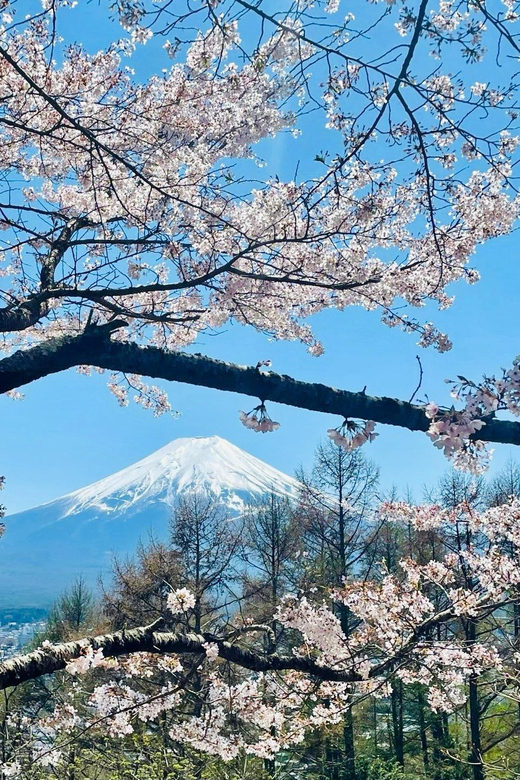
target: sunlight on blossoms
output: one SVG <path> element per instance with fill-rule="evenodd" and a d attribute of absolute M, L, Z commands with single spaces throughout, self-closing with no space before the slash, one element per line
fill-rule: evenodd
<path fill-rule="evenodd" d="M 167 605 L 169 610 L 174 614 L 179 614 L 187 612 L 195 607 L 196 602 L 194 594 L 186 588 L 181 588 L 169 593 L 167 599 Z"/>

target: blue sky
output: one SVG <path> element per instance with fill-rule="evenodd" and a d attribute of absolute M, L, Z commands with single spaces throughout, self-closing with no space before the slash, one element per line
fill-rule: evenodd
<path fill-rule="evenodd" d="M 301 464 L 310 466 L 315 445 L 326 435 L 326 428 L 340 424 L 339 418 L 271 404 L 268 411 L 282 425 L 277 433 L 262 435 L 246 430 L 238 421 L 238 409 L 250 410 L 256 404 L 255 399 L 172 383 L 168 388 L 172 405 L 181 415 L 157 418 L 134 404 L 122 410 L 106 388 L 107 376 L 82 377 L 74 370 L 42 380 L 25 388 L 26 399 L 20 403 L 1 396 L 2 434 L 0 445 L 0 471 L 7 479 L 2 501 L 11 513 L 48 501 L 127 466 L 177 437 L 217 434 L 290 474 Z M 381 325 L 378 314 L 355 309 L 320 314 L 310 322 L 327 350 L 321 358 L 312 358 L 300 344 L 273 342 L 249 328 L 231 326 L 217 336 L 204 336 L 195 346 L 196 351 L 244 365 L 254 365 L 260 359 L 271 358 L 273 370 L 305 380 L 320 382 L 351 390 L 360 390 L 366 385 L 368 394 L 410 398 L 418 381 L 416 354 L 420 356 L 424 371 L 422 395 L 446 404 L 449 391 L 443 380 L 461 374 L 475 379 L 509 365 L 519 351 L 518 294 L 520 287 L 517 235 L 513 234 L 480 248 L 473 263 L 482 272 L 482 281 L 475 286 L 458 285 L 449 291 L 457 296 L 454 306 L 446 311 L 418 310 L 420 320 L 432 318 L 440 329 L 448 332 L 454 343 L 453 351 L 443 355 L 416 347 L 414 336 Z M 447 468 L 447 462 L 424 435 L 378 425 L 379 438 L 364 450 L 381 466 L 383 486 L 411 487 L 419 498 L 422 486 L 436 481 Z M 294 143 L 287 134 L 261 147 L 271 169 L 286 173 L 294 164 Z M 514 447 L 496 446 L 491 475 L 504 465 Z M 90 25 L 92 46 L 99 46 L 109 30 Z M 158 52 L 150 47 L 140 54 L 146 70 Z M 321 146 L 328 147 L 326 135 Z"/>

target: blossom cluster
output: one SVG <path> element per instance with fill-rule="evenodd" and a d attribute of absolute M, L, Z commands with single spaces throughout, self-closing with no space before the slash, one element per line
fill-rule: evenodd
<path fill-rule="evenodd" d="M 78 657 L 68 662 L 65 668 L 68 673 L 73 675 L 82 674 L 92 669 L 108 666 L 101 647 L 96 650 L 89 646 L 84 653 Z"/>
<path fill-rule="evenodd" d="M 328 437 L 338 446 L 347 451 L 351 451 L 360 447 L 367 442 L 373 442 L 378 435 L 374 431 L 375 425 L 374 421 L 368 421 L 361 423 L 349 419 L 345 419 L 343 423 L 339 428 L 333 429 L 329 429 L 327 432 Z"/>
<path fill-rule="evenodd" d="M 472 418 L 467 410 L 463 411 L 457 411 L 453 408 L 447 412 L 440 412 L 436 404 L 430 403 L 425 406 L 425 413 L 431 421 L 427 434 L 436 447 L 443 450 L 445 456 L 453 462 L 454 468 L 469 471 L 475 474 L 480 474 L 488 468 L 493 451 L 486 448 L 482 441 L 469 439 L 476 433 L 483 428 L 485 424 L 484 420 Z"/>
<path fill-rule="evenodd" d="M 431 421 L 427 434 L 438 448 L 443 449 L 446 456 L 452 460 L 455 467 L 477 474 L 481 473 L 487 469 L 493 451 L 488 449 L 483 442 L 475 439 L 475 435 L 486 425 L 486 418 L 490 419 L 498 411 L 506 411 L 518 418 L 520 414 L 520 355 L 514 359 L 511 369 L 503 369 L 501 377 L 484 377 L 480 385 L 460 375 L 456 382 L 448 380 L 452 387 L 451 396 L 464 404 L 462 410 L 440 410 L 437 404 L 430 402 L 425 407 L 425 414 Z"/>
<path fill-rule="evenodd" d="M 194 608 L 196 604 L 196 600 L 194 594 L 186 588 L 181 588 L 169 593 L 167 599 L 168 610 L 174 614 L 183 614 Z"/>
<path fill-rule="evenodd" d="M 261 433 L 271 432 L 277 430 L 281 425 L 277 422 L 272 420 L 266 410 L 265 404 L 262 403 L 249 412 L 240 411 L 239 416 L 240 420 L 245 427 L 256 432 L 263 432 Z"/>

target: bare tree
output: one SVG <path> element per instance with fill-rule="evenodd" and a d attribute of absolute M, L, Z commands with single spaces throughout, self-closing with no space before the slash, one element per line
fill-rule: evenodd
<path fill-rule="evenodd" d="M 192 590 L 195 597 L 195 606 L 193 610 L 193 628 L 200 633 L 203 624 L 211 621 L 226 613 L 228 601 L 234 602 L 231 589 L 236 573 L 236 565 L 241 541 L 242 523 L 240 519 L 231 517 L 225 506 L 213 496 L 194 492 L 180 497 L 173 510 L 170 528 L 172 550 L 177 553 L 183 583 Z"/>
<path fill-rule="evenodd" d="M 294 507 L 287 498 L 280 497 L 272 493 L 261 498 L 250 504 L 247 508 L 244 521 L 244 538 L 243 553 L 244 569 L 242 577 L 244 584 L 245 607 L 256 616 L 259 622 L 270 621 L 282 597 L 287 593 L 295 579 L 295 563 L 301 552 L 301 529 Z M 277 643 L 276 630 L 276 622 L 272 622 L 273 634 L 270 641 Z"/>
<path fill-rule="evenodd" d="M 312 471 L 309 475 L 300 469 L 298 478 L 302 486 L 299 502 L 304 543 L 309 560 L 319 569 L 318 579 L 326 586 L 340 585 L 345 578 L 351 575 L 366 553 L 367 546 L 375 531 L 370 513 L 376 499 L 379 474 L 379 468 L 358 451 L 347 451 L 331 442 L 318 446 Z"/>
<path fill-rule="evenodd" d="M 134 557 L 124 560 L 114 560 L 111 583 L 103 588 L 103 608 L 115 629 L 130 628 L 151 623 L 160 618 L 168 621 L 167 596 L 182 580 L 180 555 L 168 545 L 151 538 L 148 543 L 140 542 Z"/>

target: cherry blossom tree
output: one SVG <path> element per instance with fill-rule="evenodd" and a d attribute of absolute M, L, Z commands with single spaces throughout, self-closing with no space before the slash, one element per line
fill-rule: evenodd
<path fill-rule="evenodd" d="M 253 636 L 270 628 L 238 619 L 224 631 L 187 632 L 183 627 L 196 606 L 196 598 L 186 587 L 172 590 L 168 599 L 169 621 L 177 619 L 178 630 L 163 630 L 160 620 L 149 626 L 53 645 L 47 642 L 27 656 L 18 656 L 0 664 L 0 685 L 4 688 L 64 669 L 78 681 L 77 693 L 80 697 L 82 676 L 103 673 L 105 679 L 90 690 L 88 712 L 80 717 L 72 705 L 61 706 L 38 722 L 26 722 L 29 756 L 58 768 L 70 738 L 71 723 L 83 729 L 99 729 L 114 737 L 131 733 L 136 723 L 153 721 L 166 711 L 178 715 L 173 730 L 174 738 L 227 761 L 243 753 L 268 759 L 302 740 L 307 730 L 341 722 L 352 702 L 368 695 L 386 697 L 394 681 L 425 686 L 430 708 L 448 713 L 465 702 L 464 682 L 485 674 L 501 681 L 500 696 L 515 696 L 517 653 L 514 645 L 501 647 L 496 634 L 496 642 L 460 639 L 456 626 L 460 620 L 475 624 L 501 614 L 520 583 L 519 552 L 520 504 L 513 498 L 505 505 L 477 512 L 468 504 L 446 509 L 433 505 L 384 504 L 380 510 L 389 522 L 408 522 L 421 532 L 462 525 L 471 538 L 479 537 L 479 546 L 470 545 L 425 563 L 403 558 L 393 574 L 382 569 L 379 577 L 350 581 L 319 598 L 285 596 L 273 618 L 295 638 L 292 652 L 273 651 L 252 642 Z M 346 635 L 332 603 L 347 606 L 357 623 Z M 195 672 L 200 679 L 195 690 L 204 693 L 195 715 L 188 705 L 193 694 L 190 682 Z M 145 690 L 142 681 L 160 674 L 161 687 Z M 7 772 L 15 763 L 6 761 Z"/>
<path fill-rule="evenodd" d="M 422 0 L 415 9 L 393 2 L 360 3 L 356 18 L 338 2 L 295 0 L 273 13 L 262 2 L 201 0 L 177 8 L 151 0 L 123 0 L 111 10 L 122 22 L 121 38 L 95 54 L 58 36 L 68 3 L 55 1 L 26 18 L 15 3 L 4 2 L 0 55 L 2 168 L 6 187 L 0 207 L 3 234 L 0 391 L 10 392 L 43 376 L 75 366 L 87 374 L 92 368 L 113 372 L 108 385 L 123 405 L 130 394 L 157 413 L 170 409 L 165 393 L 141 377 L 156 377 L 236 391 L 260 398 L 260 405 L 242 417 L 247 426 L 263 432 L 277 428 L 264 407 L 267 400 L 338 414 L 345 422 L 334 438 L 351 449 L 374 437 L 374 421 L 424 430 L 459 467 L 479 470 L 486 458 L 483 441 L 520 442 L 519 426 L 493 417 L 501 408 L 517 414 L 519 375 L 517 363 L 499 379 L 490 376 L 481 385 L 465 378 L 456 390 L 462 409 L 419 406 L 328 389 L 178 351 L 191 346 L 199 335 L 233 321 L 283 339 L 299 339 L 316 357 L 323 351 L 306 320 L 323 309 L 357 306 L 380 311 L 384 324 L 415 333 L 421 346 L 449 350 L 449 336 L 406 312 L 431 300 L 443 308 L 452 304 L 448 284 L 479 279 L 470 261 L 480 243 L 513 229 L 518 209 L 515 169 L 517 146 L 516 60 L 518 55 L 517 8 L 512 0 L 472 3 Z M 315 161 L 298 167 L 292 180 L 258 179 L 256 144 L 281 132 L 306 133 L 309 114 L 328 129 L 331 152 L 316 151 Z M 132 75 L 134 51 L 145 44 L 156 52 L 161 72 L 143 81 Z M 492 84 L 488 62 L 495 54 L 501 66 Z M 381 48 L 373 57 L 371 34 Z"/>
<path fill-rule="evenodd" d="M 124 406 L 130 394 L 159 414 L 170 409 L 165 393 L 142 378 L 158 378 L 241 392 L 261 402 L 240 418 L 251 430 L 267 432 L 278 428 L 265 406 L 268 400 L 339 415 L 329 438 L 349 452 L 374 438 L 376 422 L 424 431 L 457 466 L 479 473 L 486 463 L 485 441 L 520 443 L 520 424 L 495 417 L 500 411 L 519 415 L 520 363 L 480 382 L 460 376 L 452 389 L 458 407 L 406 402 L 305 383 L 269 372 L 266 364 L 245 368 L 189 352 L 197 337 L 235 321 L 279 339 L 299 340 L 317 358 L 323 350 L 307 320 L 318 311 L 356 306 L 379 311 L 384 324 L 415 334 L 421 346 L 449 350 L 450 337 L 408 312 L 432 302 L 443 308 L 452 305 L 451 284 L 479 281 L 470 263 L 480 244 L 514 229 L 520 204 L 516 189 L 519 40 L 515 0 L 420 0 L 413 6 L 382 0 L 343 10 L 341 0 L 290 0 L 277 11 L 261 0 L 197 0 L 185 3 L 119 0 L 111 10 L 122 24 L 121 37 L 99 52 L 59 38 L 63 15 L 73 13 L 67 0 L 48 0 L 28 18 L 23 5 L 3 0 L 0 39 L 0 156 L 4 184 L 0 202 L 2 258 L 0 391 L 10 393 L 44 376 L 69 369 L 110 371 L 109 387 Z M 168 621 L 42 647 L 0 664 L 1 690 L 63 670 L 75 680 L 77 697 L 86 696 L 82 680 L 97 680 L 81 715 L 73 703 L 58 703 L 49 716 L 21 721 L 17 755 L 1 757 L 3 777 L 21 776 L 33 764 L 58 774 L 73 731 L 97 731 L 116 739 L 168 712 L 175 713 L 174 739 L 227 761 L 247 754 L 268 760 L 318 727 L 342 723 L 354 703 L 368 696 L 387 696 L 393 685 L 422 685 L 432 710 L 448 713 L 463 703 L 465 683 L 485 674 L 500 681 L 500 695 L 517 698 L 517 646 L 499 647 L 472 634 L 462 639 L 454 628 L 463 619 L 470 627 L 497 615 L 518 597 L 520 503 L 513 499 L 479 513 L 467 501 L 450 508 L 388 503 L 380 509 L 385 522 L 407 522 L 417 530 L 465 526 L 469 542 L 433 561 L 401 560 L 397 570 L 339 583 L 331 590 L 287 596 L 266 625 L 244 621 L 207 631 L 194 614 L 198 596 L 183 584 L 166 594 Z M 330 153 L 319 150 L 289 178 L 259 177 L 261 144 L 278 133 L 306 134 L 310 117 L 330 131 Z M 141 46 L 158 53 L 159 72 L 145 80 L 132 73 Z M 295 639 L 287 651 L 262 640 L 275 623 Z M 347 613 L 356 618 L 346 634 L 337 615 Z M 157 683 L 153 694 L 142 679 Z"/>

